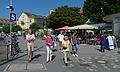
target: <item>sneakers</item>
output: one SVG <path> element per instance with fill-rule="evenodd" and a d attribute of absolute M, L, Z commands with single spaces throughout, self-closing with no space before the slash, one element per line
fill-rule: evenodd
<path fill-rule="evenodd" d="M 75 54 L 76 57 L 78 57 L 78 54 Z"/>
<path fill-rule="evenodd" d="M 78 54 L 71 54 L 75 57 L 78 57 Z"/>
<path fill-rule="evenodd" d="M 68 63 L 65 63 L 65 66 L 68 66 Z"/>
<path fill-rule="evenodd" d="M 32 61 L 30 60 L 27 62 L 30 63 Z"/>
<path fill-rule="evenodd" d="M 71 54 L 74 56 L 75 58 L 75 54 Z"/>
<path fill-rule="evenodd" d="M 47 63 L 51 61 L 49 60 L 47 61 L 45 62 Z"/>

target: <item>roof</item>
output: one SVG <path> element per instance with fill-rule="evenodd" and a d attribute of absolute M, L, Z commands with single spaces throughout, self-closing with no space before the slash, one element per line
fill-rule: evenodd
<path fill-rule="evenodd" d="M 10 23 L 9 19 L 0 18 L 0 24 L 10 24 Z M 16 22 L 12 22 L 12 25 L 16 25 Z"/>
<path fill-rule="evenodd" d="M 6 23 L 4 24 L 9 23 L 9 20 L 7 19 L 0 18 L 0 23 L 3 23 L 1 24 Z"/>
<path fill-rule="evenodd" d="M 98 27 L 97 26 L 84 24 L 85 25 L 79 25 L 71 27 L 70 28 L 71 30 L 80 29 L 84 29 L 89 30 L 94 29 L 98 29 Z"/>
<path fill-rule="evenodd" d="M 108 22 L 112 22 L 113 21 L 113 17 L 120 16 L 120 13 L 118 13 L 114 14 L 108 15 L 103 18 L 104 21 Z"/>
<path fill-rule="evenodd" d="M 46 17 L 44 16 L 34 14 L 27 12 L 22 12 L 25 13 L 28 17 L 37 18 L 45 18 L 46 20 Z"/>

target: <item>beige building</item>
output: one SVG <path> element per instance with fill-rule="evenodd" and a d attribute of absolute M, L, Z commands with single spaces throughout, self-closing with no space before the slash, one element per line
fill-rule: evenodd
<path fill-rule="evenodd" d="M 20 16 L 18 20 L 17 24 L 20 25 L 23 30 L 25 30 L 29 28 L 32 23 L 36 23 L 40 25 L 40 28 L 43 28 L 44 24 L 46 21 L 46 17 L 44 16 L 42 16 L 30 13 L 26 12 L 23 12 Z"/>

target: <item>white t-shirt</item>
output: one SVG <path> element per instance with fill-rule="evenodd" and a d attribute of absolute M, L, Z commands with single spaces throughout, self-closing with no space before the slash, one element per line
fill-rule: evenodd
<path fill-rule="evenodd" d="M 107 37 L 109 45 L 114 45 L 113 39 L 112 36 L 109 36 Z"/>
<path fill-rule="evenodd" d="M 63 41 L 64 39 L 64 35 L 63 34 L 59 34 L 58 37 L 59 41 Z"/>

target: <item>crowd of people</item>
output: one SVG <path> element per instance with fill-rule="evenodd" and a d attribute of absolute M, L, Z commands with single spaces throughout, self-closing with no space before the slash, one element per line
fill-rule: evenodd
<path fill-rule="evenodd" d="M 48 33 L 44 35 L 44 42 L 46 49 L 47 53 L 46 60 L 47 63 L 51 61 L 52 59 L 53 54 L 52 56 L 53 49 L 57 46 L 58 43 L 59 45 L 59 49 L 58 49 L 63 55 L 63 59 L 66 66 L 68 65 L 69 55 L 72 54 L 72 56 L 77 57 L 78 57 L 78 53 L 77 52 L 80 47 L 79 43 L 80 44 L 84 44 L 95 45 L 100 45 L 100 50 L 101 52 L 105 52 L 105 50 L 110 50 L 110 51 L 117 47 L 116 37 L 113 34 L 109 33 L 105 33 L 97 35 L 95 35 L 91 33 L 85 33 L 85 35 L 79 36 L 77 32 L 72 32 L 66 33 L 68 32 L 62 32 L 62 31 L 58 34 L 55 33 L 49 34 Z M 35 33 L 32 33 L 31 29 L 29 29 L 27 35 L 26 33 L 26 38 L 25 38 L 27 42 L 27 47 L 28 53 L 29 61 L 30 63 L 33 57 L 34 46 L 34 42 L 36 38 L 34 34 Z M 20 51 L 19 45 L 19 41 L 16 35 L 13 35 L 11 38 L 13 44 L 17 47 L 16 50 L 17 51 L 21 52 Z M 3 34 L 0 35 L 3 36 Z"/>
<path fill-rule="evenodd" d="M 53 34 L 48 34 L 44 35 L 44 43 L 46 47 L 47 52 L 47 56 L 46 61 L 47 63 L 51 61 L 52 59 L 52 52 L 54 47 L 56 47 L 56 42 L 60 43 L 59 44 L 59 49 L 60 51 L 63 55 L 63 59 L 66 66 L 68 65 L 68 58 L 70 57 L 68 57 L 70 53 L 70 45 L 72 45 L 72 52 L 71 52 L 73 56 L 77 56 L 76 57 L 78 56 L 77 52 L 78 48 L 78 41 L 79 41 L 76 35 L 76 33 L 73 33 L 70 38 L 67 34 L 65 36 L 62 31 L 61 33 L 60 31 L 60 33 L 57 37 Z M 32 32 L 30 28 L 28 31 L 28 34 L 26 36 L 27 44 L 28 48 L 27 46 L 28 50 L 29 62 L 31 62 L 33 55 L 33 47 L 35 39 L 35 36 Z"/>
<path fill-rule="evenodd" d="M 68 65 L 68 61 L 69 57 L 68 57 L 70 53 L 70 50 L 72 50 L 72 52 L 71 52 L 74 57 L 76 57 L 74 56 L 78 57 L 77 51 L 78 49 L 79 39 L 77 37 L 76 33 L 74 33 L 70 36 L 69 36 L 66 34 L 65 36 L 63 32 L 59 32 L 61 33 L 56 37 L 56 36 L 52 34 L 53 35 L 48 34 L 44 36 L 44 40 L 47 50 L 47 61 L 46 59 L 47 62 L 51 61 L 52 53 L 52 48 L 56 46 L 56 40 L 59 44 L 59 48 L 60 52 L 63 54 L 63 59 L 66 66 Z M 70 49 L 70 45 L 72 46 L 72 49 Z"/>
<path fill-rule="evenodd" d="M 60 51 L 63 55 L 63 59 L 66 66 L 68 65 L 69 54 L 71 54 L 75 57 L 79 57 L 78 56 L 77 52 L 80 47 L 80 45 L 78 44 L 82 43 L 83 39 L 82 41 L 83 38 L 79 37 L 76 32 L 73 32 L 69 34 L 63 32 L 59 32 L 61 33 L 57 35 L 53 34 L 48 34 L 44 35 L 44 43 L 46 47 L 47 52 L 47 56 L 46 61 L 47 63 L 51 61 L 52 59 L 52 53 L 55 46 L 56 48 L 56 43 L 60 44 L 59 45 L 59 49 Z M 100 48 L 101 53 L 102 52 L 105 52 L 105 49 L 112 50 L 117 46 L 115 36 L 112 36 L 114 35 L 103 33 L 105 34 L 102 34 L 98 36 L 96 36 L 96 38 L 97 39 L 93 38 L 92 34 L 90 38 L 86 37 L 86 39 L 84 36 L 84 41 L 85 39 L 84 43 L 86 43 L 90 42 L 90 40 L 94 40 L 95 39 L 96 41 L 97 43 L 94 44 L 97 44 L 98 43 L 98 45 L 102 46 Z M 33 56 L 33 49 L 34 51 L 33 47 L 35 39 L 35 36 L 29 28 L 28 35 L 27 33 L 26 37 L 27 42 L 28 50 L 29 61 L 30 63 Z M 93 43 L 95 42 L 93 41 L 91 42 Z"/>
<path fill-rule="evenodd" d="M 110 50 L 114 50 L 112 49 L 117 48 L 117 44 L 115 36 L 111 34 L 107 34 L 105 33 L 101 35 L 100 42 L 101 48 L 101 52 L 105 52 L 105 49 Z"/>

